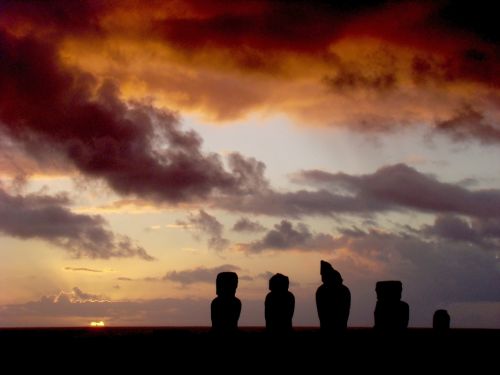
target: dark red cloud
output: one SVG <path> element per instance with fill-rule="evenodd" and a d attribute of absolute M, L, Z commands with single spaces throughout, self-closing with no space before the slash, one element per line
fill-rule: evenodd
<path fill-rule="evenodd" d="M 465 102 L 498 121 L 496 91 L 500 85 L 500 49 L 494 2 L 481 0 L 477 2 L 433 1 L 266 1 L 234 2 L 223 0 L 206 2 L 197 0 L 154 2 L 131 0 L 117 2 L 55 1 L 4 1 L 0 14 L 0 25 L 16 35 L 37 34 L 52 44 L 54 52 L 26 52 L 27 57 L 39 58 L 42 64 L 38 70 L 30 68 L 23 83 L 28 88 L 32 85 L 55 89 L 54 95 L 72 96 L 63 80 L 68 78 L 73 89 L 79 91 L 76 101 L 93 102 L 87 117 L 101 116 L 96 126 L 108 121 L 106 113 L 118 100 L 110 88 L 102 88 L 107 99 L 99 99 L 94 96 L 98 86 L 90 77 L 55 66 L 57 75 L 48 74 L 45 82 L 32 79 L 51 68 L 52 55 L 56 52 L 68 53 L 76 62 L 80 52 L 93 51 L 96 55 L 82 63 L 82 69 L 92 70 L 95 57 L 104 67 L 105 75 L 115 76 L 127 84 L 139 81 L 155 94 L 162 93 L 178 108 L 200 110 L 218 120 L 239 118 L 251 111 L 262 107 L 283 110 L 303 120 L 332 124 L 348 124 L 358 131 L 392 129 L 402 124 L 420 124 L 439 119 L 439 123 L 453 120 L 449 115 Z M 203 72 L 191 81 L 190 75 L 175 78 L 142 69 L 132 73 L 124 67 L 109 67 L 121 60 L 125 66 L 129 57 L 138 62 L 144 57 L 141 52 L 116 53 L 115 46 L 123 46 L 125 51 L 148 40 L 147 53 L 167 52 L 168 63 Z M 331 106 L 320 100 L 310 108 L 285 106 L 288 92 L 276 94 L 262 83 L 271 79 L 278 84 L 300 82 L 303 74 L 323 93 L 322 83 L 330 89 Z M 355 90 L 363 100 L 358 111 L 352 113 L 347 109 L 327 111 L 350 97 L 348 90 Z M 157 118 L 159 113 L 136 103 L 135 108 L 120 109 L 122 122 L 136 112 L 152 112 L 145 117 Z M 210 185 L 205 176 L 193 182 L 202 187 L 192 195 L 205 196 Z M 482 131 L 466 130 L 460 125 L 460 133 L 482 141 Z M 50 93 L 31 98 L 45 108 L 43 101 L 56 103 Z M 438 95 L 440 99 L 434 107 L 428 106 L 429 98 Z M 218 184 L 226 186 L 225 176 L 222 172 L 216 179 Z M 81 150 L 76 146 L 74 159 L 94 157 L 78 154 Z M 380 59 L 368 53 L 384 53 L 388 59 Z M 10 103 L 15 114 L 21 110 L 21 105 Z M 221 170 L 212 159 L 207 167 Z M 73 108 L 69 112 L 80 118 L 82 114 Z M 495 131 L 499 127 L 490 121 L 486 123 Z M 33 103 L 28 101 L 26 107 L 33 111 Z M 477 98 L 471 93 L 474 88 L 478 89 Z M 117 177 L 114 181 L 116 190 L 120 184 Z M 365 95 L 367 89 L 377 95 Z M 178 90 L 182 95 L 168 95 Z M 23 94 L 17 99 L 31 99 Z M 176 200 L 180 197 L 170 196 L 167 200 Z"/>
<path fill-rule="evenodd" d="M 19 195 L 11 195 L 0 188 L 0 233 L 22 239 L 40 239 L 63 249 L 76 258 L 82 257 L 108 259 L 115 257 L 139 257 L 145 260 L 154 260 L 142 247 L 136 245 L 126 236 L 118 235 L 106 228 L 107 222 L 100 216 L 93 216 L 73 213 L 68 208 L 69 201 L 65 196 L 30 195 L 23 196 Z"/>
<path fill-rule="evenodd" d="M 193 16 L 166 18 L 155 22 L 151 29 L 157 36 L 187 52 L 208 48 L 234 50 L 233 58 L 244 68 L 261 69 L 273 64 L 272 52 L 285 51 L 296 53 L 314 54 L 318 57 L 328 58 L 328 47 L 333 43 L 346 38 L 371 37 L 394 45 L 410 48 L 421 55 L 437 55 L 445 62 L 440 63 L 445 75 L 454 79 L 477 81 L 490 85 L 499 86 L 499 67 L 500 51 L 496 42 L 498 38 L 494 7 L 491 2 L 483 1 L 478 4 L 471 2 L 459 5 L 452 1 L 372 1 L 352 2 L 296 1 L 292 2 L 278 1 L 261 1 L 260 6 L 244 8 L 225 2 L 217 2 L 208 6 L 197 1 L 188 2 L 193 12 Z M 383 77 L 382 81 L 363 80 L 363 75 L 356 76 L 351 73 L 340 80 L 343 85 L 352 81 L 385 86 L 393 82 L 393 77 Z M 262 50 L 270 52 L 266 58 L 261 55 Z M 414 73 L 419 74 L 418 68 Z"/>
<path fill-rule="evenodd" d="M 8 25 L 27 24 L 38 30 L 51 29 L 55 37 L 67 34 L 76 35 L 91 32 L 99 32 L 101 36 L 116 33 L 126 33 L 131 31 L 110 29 L 105 20 L 129 14 L 139 21 L 143 35 L 135 36 L 162 40 L 188 53 L 209 48 L 232 50 L 232 56 L 244 69 L 262 69 L 272 63 L 272 52 L 285 51 L 327 57 L 329 46 L 334 42 L 348 38 L 369 37 L 424 53 L 435 54 L 445 59 L 447 74 L 456 78 L 477 81 L 490 85 L 498 86 L 500 50 L 498 46 L 499 36 L 494 2 L 485 0 L 460 2 L 443 0 L 433 1 L 412 1 L 368 0 L 352 2 L 348 1 L 263 1 L 235 2 L 223 0 L 206 2 L 197 0 L 179 2 L 156 2 L 148 4 L 132 0 L 119 2 L 71 1 L 54 0 L 42 2 L 36 1 L 3 1 L 4 23 Z"/>
<path fill-rule="evenodd" d="M 234 154 L 229 156 L 230 171 L 226 171 L 218 155 L 203 153 L 201 149 L 202 140 L 195 132 L 182 130 L 175 115 L 142 103 L 126 103 L 120 100 L 118 90 L 112 82 L 97 84 L 92 76 L 61 66 L 52 46 L 29 37 L 19 39 L 2 32 L 0 39 L 0 124 L 7 135 L 26 145 L 49 144 L 52 152 L 57 152 L 84 174 L 89 176 L 104 179 L 115 192 L 125 195 L 136 195 L 146 199 L 175 202 L 204 198 L 216 190 L 231 194 L 246 193 L 264 183 L 255 178 L 264 168 L 262 163 Z M 36 157 L 42 150 L 38 147 L 30 147 L 29 151 Z"/>
<path fill-rule="evenodd" d="M 323 12 L 325 6 L 317 6 L 305 7 L 300 3 L 277 3 L 273 5 L 269 4 L 258 12 L 238 13 L 231 12 L 231 4 L 219 13 L 206 17 L 196 17 L 180 19 L 167 19 L 157 22 L 153 29 L 158 35 L 181 48 L 188 50 L 199 49 L 205 47 L 232 48 L 249 48 L 259 50 L 269 50 L 316 51 L 325 48 L 332 39 L 332 35 L 339 35 L 340 27 L 346 22 L 340 19 L 335 22 L 327 22 L 327 18 Z"/>
<path fill-rule="evenodd" d="M 5 16 L 4 22 L 8 25 L 23 24 L 29 21 L 28 27 L 41 27 L 41 29 L 50 31 L 52 36 L 61 36 L 61 31 L 72 33 L 79 33 L 100 30 L 99 21 L 100 16 L 106 12 L 109 8 L 110 3 L 99 1 L 79 1 L 49 0 L 41 2 L 36 0 L 3 0 L 0 5 L 0 10 Z"/>

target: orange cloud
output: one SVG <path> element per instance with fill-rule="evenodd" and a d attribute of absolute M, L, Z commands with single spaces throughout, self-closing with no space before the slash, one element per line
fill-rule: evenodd
<path fill-rule="evenodd" d="M 63 64 L 90 74 L 99 81 L 112 79 L 120 89 L 121 99 L 136 101 L 148 100 L 158 107 L 199 116 L 204 120 L 214 123 L 229 122 L 256 113 L 263 115 L 285 114 L 301 125 L 347 127 L 360 131 L 386 131 L 425 123 L 442 130 L 440 124 L 447 123 L 469 109 L 484 119 L 484 126 L 495 128 L 500 118 L 500 83 L 498 38 L 488 3 L 470 7 L 449 2 L 368 1 L 349 3 L 251 1 L 243 3 L 220 0 L 208 3 L 196 0 L 144 3 L 130 0 L 103 4 L 83 3 L 77 6 L 58 1 L 43 4 L 10 2 L 0 20 L 0 25 L 15 35 L 35 33 L 53 44 Z M 485 131 L 460 131 L 473 137 Z M 481 126 L 471 122 L 467 127 Z"/>

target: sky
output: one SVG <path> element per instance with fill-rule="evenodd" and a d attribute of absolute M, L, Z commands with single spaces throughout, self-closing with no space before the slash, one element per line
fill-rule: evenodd
<path fill-rule="evenodd" d="M 349 326 L 373 327 L 376 281 L 402 280 L 402 299 L 410 305 L 410 327 L 430 327 L 434 310 L 448 309 L 453 327 L 500 328 L 500 163 L 500 68 L 500 38 L 493 1 L 340 1 L 202 0 L 22 1 L 0 0 L 0 327 L 33 326 L 85 326 L 96 320 L 112 326 L 210 326 L 210 302 L 215 296 L 215 276 L 222 271 L 236 271 L 239 276 L 237 295 L 242 301 L 241 326 L 264 326 L 264 303 L 270 276 L 278 272 L 287 275 L 296 300 L 294 326 L 319 326 L 314 295 L 321 282 L 320 260 L 329 261 L 340 273 L 352 296 Z"/>

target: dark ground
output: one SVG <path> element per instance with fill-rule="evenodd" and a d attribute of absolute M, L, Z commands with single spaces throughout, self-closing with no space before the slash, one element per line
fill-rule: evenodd
<path fill-rule="evenodd" d="M 116 369 L 142 368 L 141 373 L 172 373 L 160 369 L 176 369 L 175 373 L 201 369 L 208 371 L 226 369 L 222 372 L 260 371 L 267 372 L 274 371 L 295 373 L 299 372 L 330 369 L 329 373 L 335 373 L 335 369 L 367 370 L 371 373 L 406 373 L 418 370 L 428 372 L 472 369 L 476 373 L 497 373 L 500 361 L 500 330 L 453 329 L 444 334 L 438 334 L 429 329 L 409 329 L 406 333 L 397 335 L 382 335 L 370 329 L 360 328 L 351 328 L 342 336 L 324 336 L 315 328 L 297 328 L 293 334 L 283 337 L 270 337 L 260 328 L 242 328 L 238 334 L 233 336 L 216 336 L 210 333 L 208 328 L 126 327 L 105 327 L 101 328 L 72 328 L 0 329 L 0 354 L 3 362 L 14 361 L 19 367 L 36 365 L 46 369 L 68 360 L 74 370 L 81 370 L 104 367 Z M 147 368 L 160 370 L 145 371 Z"/>

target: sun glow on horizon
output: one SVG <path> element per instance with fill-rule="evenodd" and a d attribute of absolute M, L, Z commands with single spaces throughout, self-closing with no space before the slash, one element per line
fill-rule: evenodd
<path fill-rule="evenodd" d="M 105 325 L 106 324 L 102 321 L 94 321 L 90 322 L 89 326 L 92 327 L 104 327 Z"/>

